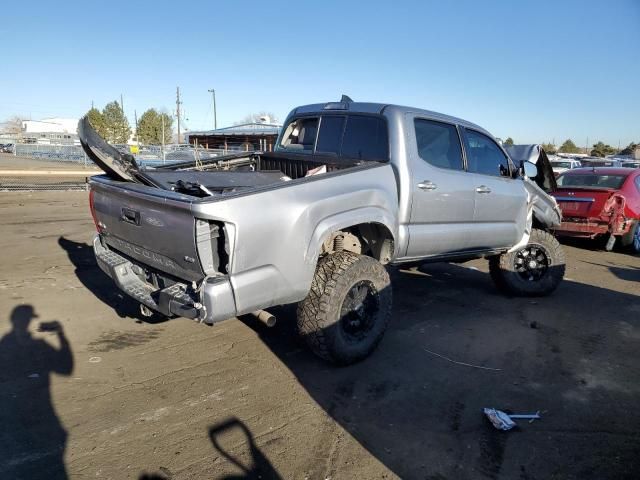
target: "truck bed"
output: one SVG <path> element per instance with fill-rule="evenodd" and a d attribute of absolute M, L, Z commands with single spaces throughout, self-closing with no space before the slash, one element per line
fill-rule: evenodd
<path fill-rule="evenodd" d="M 331 157 L 275 153 L 269 154 L 248 154 L 244 156 L 233 155 L 229 157 L 219 157 L 201 164 L 191 163 L 141 171 L 141 176 L 157 187 L 197 197 L 201 197 L 247 191 L 253 189 L 316 176 L 323 176 L 373 162 L 352 161 Z M 313 176 L 314 169 L 322 169 Z"/>

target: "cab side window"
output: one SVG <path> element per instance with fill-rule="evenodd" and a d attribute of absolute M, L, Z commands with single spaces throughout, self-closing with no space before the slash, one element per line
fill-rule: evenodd
<path fill-rule="evenodd" d="M 467 165 L 467 169 L 469 172 L 495 176 L 509 176 L 509 163 L 507 157 L 493 140 L 487 136 L 473 130 L 466 129 Z"/>
<path fill-rule="evenodd" d="M 429 164 L 441 168 L 455 170 L 463 170 L 462 150 L 457 130 L 454 125 L 423 119 L 416 119 L 414 121 L 418 155 Z"/>

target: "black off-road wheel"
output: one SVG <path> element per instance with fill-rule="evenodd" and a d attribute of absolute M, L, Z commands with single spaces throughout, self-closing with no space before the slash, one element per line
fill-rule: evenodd
<path fill-rule="evenodd" d="M 563 279 L 565 271 L 565 257 L 562 247 L 554 236 L 547 232 L 537 229 L 533 229 L 528 245 L 518 250 L 489 258 L 490 275 L 498 288 L 505 293 L 518 296 L 543 296 L 551 294 L 557 287 Z"/>
<path fill-rule="evenodd" d="M 343 251 L 325 257 L 319 261 L 309 294 L 297 307 L 297 323 L 298 331 L 316 355 L 325 360 L 338 365 L 348 365 L 366 358 L 376 347 L 384 335 L 391 316 L 392 294 L 389 275 L 385 268 L 377 261 L 369 257 Z"/>

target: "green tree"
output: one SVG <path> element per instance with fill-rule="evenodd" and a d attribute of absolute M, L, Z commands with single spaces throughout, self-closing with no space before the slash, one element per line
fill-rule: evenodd
<path fill-rule="evenodd" d="M 504 141 L 504 145 L 509 145 L 507 146 L 514 145 L 514 140 L 510 137 L 509 137 Z"/>
<path fill-rule="evenodd" d="M 639 145 L 638 144 L 631 142 L 629 145 L 619 152 L 622 155 L 632 155 L 637 147 Z"/>
<path fill-rule="evenodd" d="M 152 108 L 144 112 L 140 118 L 138 124 L 137 136 L 139 141 L 146 144 L 158 145 L 161 144 L 163 139 L 162 132 L 163 118 L 164 120 L 164 138 L 166 143 L 170 143 L 172 136 L 172 126 L 173 120 L 168 114 L 159 112 Z"/>
<path fill-rule="evenodd" d="M 102 112 L 104 122 L 105 134 L 104 139 L 111 143 L 122 144 L 127 143 L 131 135 L 131 129 L 128 121 L 120 105 L 117 101 L 113 101 L 105 106 Z"/>
<path fill-rule="evenodd" d="M 95 108 L 91 108 L 86 115 L 88 118 L 91 125 L 101 137 L 106 138 L 106 131 L 104 118 L 102 114 L 99 110 Z"/>
<path fill-rule="evenodd" d="M 543 143 L 541 145 L 545 152 L 549 154 L 555 154 L 557 151 L 556 146 L 551 143 Z"/>
<path fill-rule="evenodd" d="M 561 146 L 558 151 L 564 153 L 580 153 L 580 150 L 571 139 L 567 139 Z"/>
<path fill-rule="evenodd" d="M 611 154 L 615 153 L 617 151 L 613 147 L 600 141 L 598 143 L 594 144 L 590 154 L 591 156 L 600 157 L 604 157 Z"/>

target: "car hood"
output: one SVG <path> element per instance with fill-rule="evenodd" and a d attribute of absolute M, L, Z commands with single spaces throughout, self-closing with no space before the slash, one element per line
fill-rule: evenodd
<path fill-rule="evenodd" d="M 528 161 L 536 165 L 538 170 L 538 175 L 531 179 L 542 189 L 546 192 L 551 192 L 556 190 L 557 186 L 554 173 L 550 162 L 542 146 L 538 144 L 524 144 L 520 145 L 506 145 L 504 148 L 516 165 L 520 166 L 523 161 Z"/>

